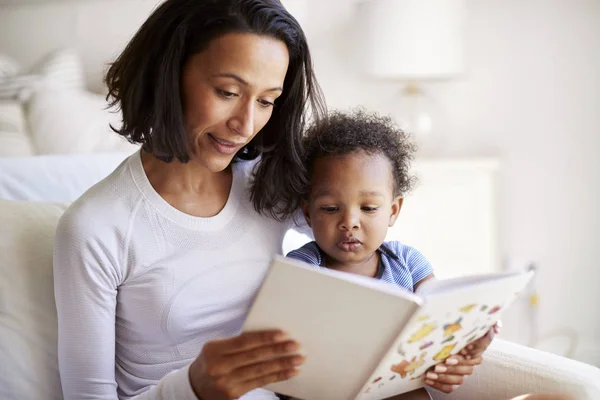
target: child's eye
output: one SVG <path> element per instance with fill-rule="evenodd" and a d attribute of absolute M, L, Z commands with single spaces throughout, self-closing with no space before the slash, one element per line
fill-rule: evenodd
<path fill-rule="evenodd" d="M 326 212 L 331 213 L 338 211 L 339 208 L 335 206 L 324 206 L 320 207 L 321 210 Z"/>
<path fill-rule="evenodd" d="M 364 206 L 360 208 L 366 212 L 374 212 L 378 210 L 378 207 L 366 206 Z"/>

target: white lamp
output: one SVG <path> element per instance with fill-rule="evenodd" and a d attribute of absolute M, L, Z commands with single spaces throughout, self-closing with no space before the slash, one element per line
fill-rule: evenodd
<path fill-rule="evenodd" d="M 424 136 L 432 130 L 435 121 L 432 114 L 433 99 L 424 91 L 422 83 L 426 81 L 451 79 L 462 73 L 464 60 L 463 33 L 466 16 L 464 0 L 366 0 L 359 4 L 359 17 L 364 28 L 362 32 L 364 54 L 362 54 L 365 72 L 371 76 L 388 80 L 401 81 L 405 83 L 398 103 L 394 105 L 395 109 L 392 113 L 405 129 L 419 136 Z"/>

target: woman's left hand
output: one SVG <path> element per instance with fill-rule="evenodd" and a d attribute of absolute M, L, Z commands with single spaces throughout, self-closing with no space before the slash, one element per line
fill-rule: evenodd
<path fill-rule="evenodd" d="M 431 387 L 445 393 L 450 393 L 463 383 L 466 376 L 473 373 L 477 365 L 481 364 L 483 360 L 482 355 L 491 343 L 495 335 L 499 333 L 499 331 L 502 323 L 498 322 L 484 336 L 468 345 L 457 354 L 448 358 L 445 362 L 437 365 L 430 371 L 426 373 L 425 379 L 425 383 Z"/>

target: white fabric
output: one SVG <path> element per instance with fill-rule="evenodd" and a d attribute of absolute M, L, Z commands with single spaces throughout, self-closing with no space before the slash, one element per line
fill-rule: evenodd
<path fill-rule="evenodd" d="M 26 131 L 24 115 L 22 107 L 19 101 L 13 100 L 0 100 L 0 157 L 26 157 L 34 154 L 30 137 Z"/>
<path fill-rule="evenodd" d="M 477 368 L 474 375 L 467 378 L 466 382 L 451 395 L 447 395 L 432 391 L 434 400 L 505 400 L 524 394 L 546 392 L 568 393 L 578 400 L 595 400 L 600 399 L 600 369 L 577 361 L 498 339 L 495 339 L 484 355 L 484 363 Z"/>
<path fill-rule="evenodd" d="M 162 393 L 172 393 L 168 398 L 194 399 L 184 370 L 165 376 L 169 372 L 186 367 L 198 354 L 206 341 L 238 334 L 253 297 L 262 282 L 272 255 L 279 254 L 287 225 L 254 212 L 247 193 L 251 162 L 235 164 L 232 189 L 225 207 L 213 218 L 198 218 L 182 213 L 168 204 L 152 187 L 146 178 L 138 151 L 120 165 L 115 172 L 88 191 L 65 212 L 57 229 L 54 260 L 54 274 L 59 333 L 59 362 L 65 399 L 101 398 L 106 399 L 124 398 L 167 399 Z M 245 395 L 243 399 L 276 398 L 262 390 Z"/>
<path fill-rule="evenodd" d="M 30 98 L 31 94 L 39 88 L 42 83 L 57 88 L 65 90 L 75 90 L 80 91 L 85 89 L 85 85 L 83 67 L 81 60 L 76 50 L 68 48 L 51 52 L 43 57 L 30 71 L 26 72 L 20 71 L 16 63 L 10 64 L 10 58 L 0 58 L 0 99 L 17 99 L 22 102 L 26 101 Z M 3 64 L 6 71 L 2 73 Z"/>
<path fill-rule="evenodd" d="M 107 110 L 108 105 L 104 96 L 85 91 L 70 90 L 44 85 L 37 90 L 32 97 L 29 107 L 28 118 L 32 139 L 38 154 L 52 154 L 133 151 L 138 147 L 131 144 L 124 138 L 115 133 L 109 126 L 120 127 L 121 123 L 120 114 Z"/>
<path fill-rule="evenodd" d="M 0 198 L 12 200 L 24 200 L 70 202 L 76 199 L 92 186 L 110 174 L 122 161 L 132 153 L 95 153 L 87 154 L 47 155 L 16 158 L 0 158 Z"/>
<path fill-rule="evenodd" d="M 33 67 L 31 74 L 41 76 L 45 82 L 61 89 L 81 91 L 85 89 L 85 81 L 82 61 L 76 49 L 69 48 L 65 48 L 52 52 L 47 55 Z"/>
<path fill-rule="evenodd" d="M 58 219 L 65 209 L 66 205 L 49 203 L 15 202 L 0 200 L 0 399 L 7 400 L 62 399 L 57 362 L 57 348 L 56 313 L 54 303 L 52 280 L 52 256 L 54 233 Z"/>

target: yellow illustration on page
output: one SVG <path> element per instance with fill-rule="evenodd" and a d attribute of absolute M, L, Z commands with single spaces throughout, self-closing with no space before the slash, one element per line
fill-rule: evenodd
<path fill-rule="evenodd" d="M 436 329 L 436 325 L 432 323 L 428 324 L 425 324 L 408 339 L 408 343 L 413 343 L 422 339 L 427 336 Z"/>

